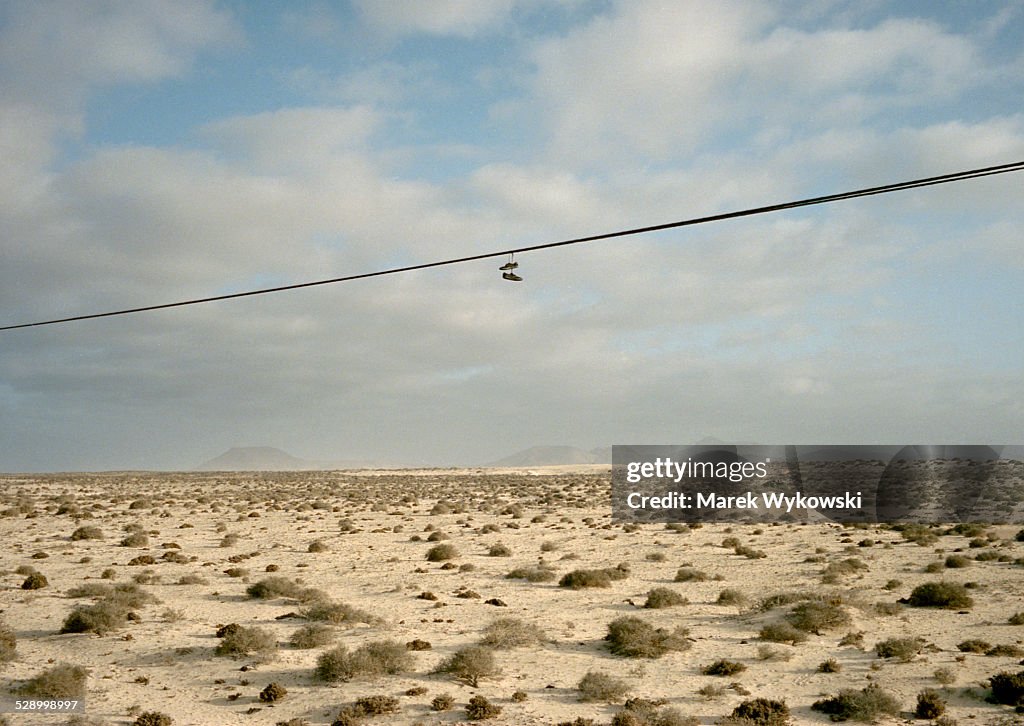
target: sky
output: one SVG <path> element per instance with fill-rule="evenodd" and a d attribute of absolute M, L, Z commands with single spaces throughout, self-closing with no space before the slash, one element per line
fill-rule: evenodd
<path fill-rule="evenodd" d="M 1024 2 L 448 0 L 65 2 L 0 0 L 0 325 L 10 325 L 355 274 L 666 222 L 1024 159 Z M 763 444 L 1019 444 L 1024 426 L 1024 176 L 1018 173 L 762 216 L 517 255 L 522 283 L 501 280 L 501 258 L 295 291 L 110 318 L 0 332 L 0 472 L 190 468 L 236 446 L 273 446 L 310 461 L 364 460 L 433 466 L 481 464 L 534 445 L 682 444 L 704 439 Z"/>

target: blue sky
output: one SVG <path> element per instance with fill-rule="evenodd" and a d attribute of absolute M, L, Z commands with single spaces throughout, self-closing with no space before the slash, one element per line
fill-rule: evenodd
<path fill-rule="evenodd" d="M 514 0 L 352 2 L 0 2 L 0 312 L 10 324 L 357 273 L 655 223 L 1024 159 L 1024 4 L 1017 2 L 613 2 Z M 367 460 L 436 465 L 481 463 L 538 444 L 684 443 L 706 437 L 758 443 L 1018 443 L 1024 424 L 1024 332 L 1021 176 L 1008 175 L 804 210 L 523 255 L 521 285 L 501 281 L 494 261 L 169 311 L 0 333 L 0 471 L 192 467 L 232 446 L 271 445 L 316 461 Z"/>

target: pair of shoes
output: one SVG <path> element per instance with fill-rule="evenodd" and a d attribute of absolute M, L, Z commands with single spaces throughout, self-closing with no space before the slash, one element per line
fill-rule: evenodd
<path fill-rule="evenodd" d="M 504 271 L 510 271 L 515 269 L 518 267 L 518 263 L 513 261 L 509 261 L 498 268 L 499 270 Z"/>
<path fill-rule="evenodd" d="M 523 279 L 522 277 L 514 273 L 510 272 L 504 272 L 502 275 L 503 279 L 511 281 L 518 282 L 522 281 Z"/>

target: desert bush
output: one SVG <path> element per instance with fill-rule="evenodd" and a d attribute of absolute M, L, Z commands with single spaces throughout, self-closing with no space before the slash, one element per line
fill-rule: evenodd
<path fill-rule="evenodd" d="M 777 648 L 764 644 L 760 644 L 757 649 L 756 657 L 762 661 L 770 661 L 772 662 L 781 661 L 785 662 L 791 659 L 793 654 L 790 650 Z"/>
<path fill-rule="evenodd" d="M 0 663 L 7 663 L 13 661 L 17 654 L 17 641 L 15 632 L 9 626 L 4 623 L 0 623 Z"/>
<path fill-rule="evenodd" d="M 914 659 L 923 647 L 924 641 L 920 638 L 902 637 L 904 638 L 890 638 L 876 643 L 874 649 L 877 656 L 881 658 L 895 658 L 902 662 L 908 662 Z"/>
<path fill-rule="evenodd" d="M 396 713 L 400 710 L 398 699 L 394 697 L 385 695 L 372 695 L 358 698 L 351 707 L 351 711 L 358 716 L 369 716 Z"/>
<path fill-rule="evenodd" d="M 989 678 L 992 700 L 997 703 L 1017 706 L 1024 705 L 1024 670 L 1017 673 L 1001 672 Z"/>
<path fill-rule="evenodd" d="M 90 540 L 98 540 L 103 539 L 104 536 L 102 530 L 96 526 L 83 526 L 74 530 L 71 535 L 71 541 Z"/>
<path fill-rule="evenodd" d="M 748 559 L 762 559 L 767 557 L 767 555 L 764 551 L 755 549 L 745 545 L 741 545 L 734 548 L 735 554 L 744 556 Z"/>
<path fill-rule="evenodd" d="M 287 694 L 287 688 L 276 682 L 271 682 L 259 693 L 259 701 L 266 703 L 273 703 L 283 699 Z"/>
<path fill-rule="evenodd" d="M 434 545 L 426 554 L 426 560 L 433 562 L 439 562 L 453 559 L 459 556 L 457 549 L 453 545 L 446 543 Z"/>
<path fill-rule="evenodd" d="M 942 715 L 946 709 L 946 702 L 937 691 L 930 689 L 926 689 L 917 695 L 917 701 L 915 711 L 915 717 L 923 719 L 935 719 Z"/>
<path fill-rule="evenodd" d="M 289 643 L 294 647 L 300 649 L 312 649 L 330 644 L 336 639 L 337 635 L 335 629 L 328 625 L 321 623 L 310 623 L 299 628 L 292 636 Z"/>
<path fill-rule="evenodd" d="M 411 669 L 415 663 L 413 657 L 402 644 L 392 640 L 366 642 L 351 653 L 344 645 L 340 645 L 322 654 L 318 659 L 315 674 L 316 679 L 328 682 L 347 681 L 360 676 L 375 676 L 387 674 L 391 675 L 405 672 Z"/>
<path fill-rule="evenodd" d="M 174 721 L 172 717 L 161 712 L 150 711 L 141 713 L 133 722 L 133 726 L 173 726 Z"/>
<path fill-rule="evenodd" d="M 933 676 L 937 682 L 944 686 L 952 685 L 957 679 L 956 673 L 953 669 L 946 667 L 941 667 L 934 671 Z"/>
<path fill-rule="evenodd" d="M 688 633 L 687 629 L 679 627 L 672 631 L 656 628 L 640 618 L 629 616 L 623 616 L 612 621 L 608 626 L 608 633 L 604 638 L 613 654 L 630 657 L 658 658 L 670 651 L 686 650 L 690 645 L 687 639 Z"/>
<path fill-rule="evenodd" d="M 240 536 L 235 533 L 229 533 L 224 536 L 221 540 L 219 544 L 220 548 L 228 548 L 236 546 L 240 541 Z"/>
<path fill-rule="evenodd" d="M 245 626 L 240 626 L 237 630 L 227 633 L 215 649 L 215 654 L 219 656 L 244 657 L 255 656 L 264 660 L 271 658 L 277 649 L 277 642 L 272 633 L 262 628 Z"/>
<path fill-rule="evenodd" d="M 588 702 L 598 701 L 605 702 L 616 702 L 624 698 L 632 688 L 627 683 L 601 671 L 588 671 L 578 684 L 577 688 L 580 692 L 580 700 Z"/>
<path fill-rule="evenodd" d="M 506 575 L 506 578 L 513 579 L 525 579 L 530 582 L 547 582 L 554 581 L 557 576 L 554 570 L 545 565 L 532 566 L 515 568 Z"/>
<path fill-rule="evenodd" d="M 344 603 L 339 603 L 324 601 L 316 601 L 300 611 L 300 615 L 308 620 L 327 622 L 338 625 L 349 625 L 355 623 L 361 623 L 371 625 L 379 622 L 377 617 L 367 612 Z"/>
<path fill-rule="evenodd" d="M 945 558 L 944 565 L 947 568 L 963 568 L 967 567 L 971 564 L 972 560 L 966 556 L 960 555 L 950 555 Z"/>
<path fill-rule="evenodd" d="M 48 586 L 48 579 L 41 573 L 37 572 L 33 572 L 22 582 L 21 589 L 28 590 L 42 589 Z"/>
<path fill-rule="evenodd" d="M 817 668 L 817 672 L 828 673 L 836 673 L 841 672 L 842 668 L 840 663 L 835 658 L 829 658 L 819 664 Z"/>
<path fill-rule="evenodd" d="M 511 549 L 505 545 L 500 543 L 491 546 L 488 550 L 488 556 L 495 557 L 510 557 L 512 553 Z"/>
<path fill-rule="evenodd" d="M 204 577 L 194 574 L 187 574 L 180 577 L 177 583 L 179 585 L 205 585 L 209 583 Z"/>
<path fill-rule="evenodd" d="M 645 560 L 652 562 L 664 562 L 667 558 L 666 554 L 662 552 L 650 552 L 645 555 Z"/>
<path fill-rule="evenodd" d="M 940 581 L 925 583 L 915 587 L 906 602 L 913 607 L 936 607 L 952 609 L 966 609 L 973 606 L 973 600 L 968 594 L 963 584 Z"/>
<path fill-rule="evenodd" d="M 808 601 L 797 604 L 786 617 L 787 621 L 796 628 L 803 631 L 818 634 L 823 630 L 846 626 L 851 622 L 850 616 L 841 606 L 819 601 Z"/>
<path fill-rule="evenodd" d="M 822 573 L 822 582 L 829 584 L 838 582 L 843 578 L 867 570 L 868 566 L 858 558 L 847 558 L 840 561 L 829 563 Z"/>
<path fill-rule="evenodd" d="M 433 711 L 440 712 L 449 710 L 455 705 L 455 699 L 449 694 L 440 694 L 432 699 L 430 706 Z"/>
<path fill-rule="evenodd" d="M 699 721 L 692 717 L 686 717 L 676 709 L 664 706 L 664 701 L 660 700 L 654 701 L 641 698 L 629 698 L 624 705 L 624 709 L 613 716 L 611 726 L 699 726 Z"/>
<path fill-rule="evenodd" d="M 873 682 L 862 690 L 848 689 L 841 690 L 838 695 L 819 700 L 812 704 L 811 709 L 827 714 L 834 721 L 850 720 L 865 721 L 872 721 L 883 715 L 895 716 L 899 714 L 900 706 L 896 698 Z"/>
<path fill-rule="evenodd" d="M 17 690 L 19 694 L 41 699 L 81 699 L 85 698 L 86 684 L 89 672 L 85 667 L 64 663 L 60 663 L 37 674 L 21 685 Z"/>
<path fill-rule="evenodd" d="M 531 646 L 540 644 L 548 640 L 543 630 L 537 625 L 515 618 L 501 618 L 493 621 L 484 629 L 480 644 L 494 648 L 501 648 Z"/>
<path fill-rule="evenodd" d="M 1008 618 L 1008 624 L 1013 625 L 1024 625 L 1024 611 L 1015 613 Z"/>
<path fill-rule="evenodd" d="M 788 643 L 794 645 L 801 643 L 807 640 L 807 633 L 786 622 L 779 622 L 781 623 L 769 624 L 762 627 L 759 632 L 759 638 L 768 642 Z"/>
<path fill-rule="evenodd" d="M 1012 644 L 998 644 L 985 651 L 985 656 L 1004 657 L 1020 657 L 1024 654 L 1024 650 L 1019 646 Z"/>
<path fill-rule="evenodd" d="M 677 592 L 669 588 L 663 587 L 654 588 L 648 592 L 644 608 L 653 609 L 659 609 L 690 604 L 689 600 Z"/>
<path fill-rule="evenodd" d="M 307 553 L 321 553 L 330 551 L 330 547 L 323 541 L 318 539 L 310 543 L 307 548 Z"/>
<path fill-rule="evenodd" d="M 480 679 L 497 675 L 500 673 L 495 660 L 493 651 L 489 648 L 484 646 L 469 646 L 460 649 L 439 664 L 435 670 L 436 673 L 444 673 L 452 675 L 474 688 L 478 686 Z"/>
<path fill-rule="evenodd" d="M 785 726 L 789 723 L 790 715 L 789 709 L 785 702 L 762 698 L 744 701 L 734 708 L 730 715 L 730 719 L 739 724 L 749 724 L 749 726 Z"/>
<path fill-rule="evenodd" d="M 709 578 L 707 574 L 702 571 L 692 567 L 685 566 L 679 568 L 674 578 L 674 582 L 696 582 L 707 581 Z"/>
<path fill-rule="evenodd" d="M 524 702 L 529 699 L 528 693 L 521 690 L 516 690 L 511 696 L 511 700 L 516 703 L 520 703 Z"/>
<path fill-rule="evenodd" d="M 417 638 L 404 644 L 408 651 L 423 651 L 432 649 L 432 644 L 428 641 Z"/>
<path fill-rule="evenodd" d="M 121 602 L 105 598 L 94 604 L 86 606 L 78 605 L 68 614 L 63 622 L 60 633 L 75 633 L 92 632 L 102 636 L 125 625 L 130 609 Z"/>
<path fill-rule="evenodd" d="M 120 546 L 125 547 L 146 547 L 149 543 L 149 537 L 143 532 L 134 532 L 124 537 L 120 542 Z"/>
<path fill-rule="evenodd" d="M 957 646 L 958 650 L 962 652 L 975 653 L 984 653 L 992 647 L 990 643 L 981 639 L 969 639 L 959 643 Z"/>
<path fill-rule="evenodd" d="M 485 720 L 497 717 L 502 711 L 501 707 L 493 704 L 484 697 L 480 695 L 476 695 L 471 698 L 466 708 L 467 720 Z"/>
<path fill-rule="evenodd" d="M 701 668 L 702 675 L 719 676 L 731 676 L 746 670 L 746 666 L 741 663 L 724 659 L 720 659 L 708 665 Z"/>
<path fill-rule="evenodd" d="M 606 569 L 592 569 L 588 570 L 575 570 L 564 575 L 559 581 L 559 586 L 575 589 L 580 589 L 594 587 L 606 588 L 611 586 L 611 580 Z"/>
<path fill-rule="evenodd" d="M 259 599 L 272 599 L 280 597 L 297 598 L 301 593 L 303 588 L 293 581 L 283 576 L 272 576 L 260 580 L 246 587 L 246 593 L 249 597 Z"/>
<path fill-rule="evenodd" d="M 733 588 L 724 588 L 719 594 L 716 603 L 725 606 L 734 606 L 744 608 L 749 605 L 749 598 L 740 590 Z"/>

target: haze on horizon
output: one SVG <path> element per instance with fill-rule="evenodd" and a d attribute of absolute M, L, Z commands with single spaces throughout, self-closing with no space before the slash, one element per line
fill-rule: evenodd
<path fill-rule="evenodd" d="M 345 275 L 674 220 L 1024 159 L 1024 5 L 983 0 L 972 3 L 515 0 L 255 3 L 227 1 L 93 3 L 10 0 L 0 4 L 0 323 L 12 324 Z M 522 284 L 501 281 L 496 260 L 288 293 L 0 334 L 0 471 L 188 469 L 237 446 L 272 446 L 304 460 L 397 461 L 414 465 L 481 464 L 536 445 L 672 444 L 712 437 L 726 442 L 1017 444 L 1024 427 L 1024 249 L 1021 175 L 1009 175 L 802 210 L 519 256 Z"/>

